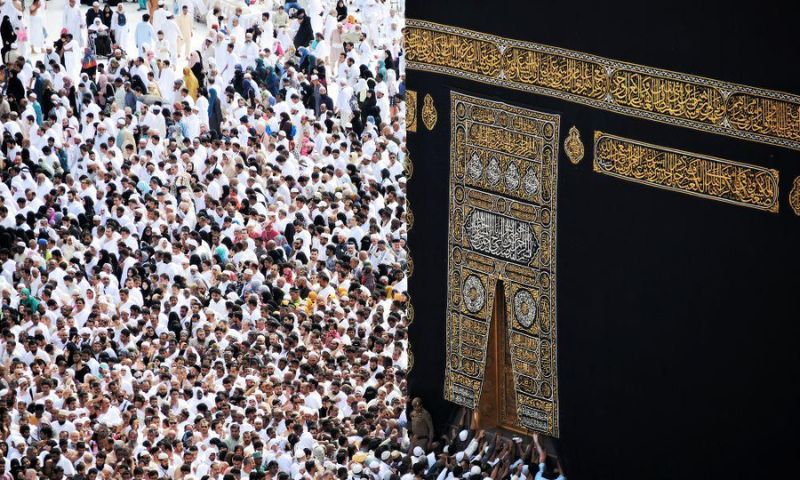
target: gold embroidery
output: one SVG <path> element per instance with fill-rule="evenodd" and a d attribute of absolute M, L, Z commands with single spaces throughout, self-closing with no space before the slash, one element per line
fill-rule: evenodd
<path fill-rule="evenodd" d="M 414 225 L 414 217 L 412 207 L 410 200 L 406 199 L 406 236 Z M 407 317 L 409 327 L 414 320 L 415 312 L 412 299 L 409 291 L 406 291 Z M 411 179 L 413 172 L 413 161 L 411 155 L 407 152 L 404 161 L 404 173 L 407 179 Z M 407 276 L 409 280 L 414 272 L 414 261 L 410 249 L 406 243 L 407 259 Z M 413 347 L 409 337 L 408 344 L 408 368 L 409 374 L 414 367 Z M 416 109 L 416 93 L 414 93 L 413 105 Z M 414 121 L 416 124 L 416 115 L 414 115 Z M 407 101 L 411 98 L 407 96 Z"/>
<path fill-rule="evenodd" d="M 796 215 L 800 216 L 800 177 L 796 177 L 793 182 L 793 186 L 790 192 L 789 199 L 790 205 L 792 209 Z"/>
<path fill-rule="evenodd" d="M 728 98 L 728 122 L 735 128 L 744 131 L 773 136 L 784 136 L 796 141 L 800 141 L 800 107 L 795 103 L 750 95 L 734 94 Z"/>
<path fill-rule="evenodd" d="M 405 33 L 406 56 L 409 68 L 456 76 L 479 82 L 545 95 L 608 111 L 712 133 L 800 150 L 800 96 L 730 83 L 633 64 L 540 44 L 509 39 L 474 31 L 419 20 L 407 19 Z"/>
<path fill-rule="evenodd" d="M 416 91 L 410 90 L 406 90 L 406 127 L 407 131 L 412 132 L 417 132 L 417 95 Z"/>
<path fill-rule="evenodd" d="M 584 146 L 580 138 L 579 130 L 574 126 L 572 126 L 567 137 L 564 142 L 565 153 L 571 162 L 576 165 L 583 159 L 584 153 Z"/>
<path fill-rule="evenodd" d="M 477 147 L 497 150 L 508 154 L 520 156 L 535 156 L 540 148 L 542 139 L 514 131 L 510 131 L 503 127 L 496 127 L 483 124 L 482 123 L 467 123 L 467 135 L 469 140 Z"/>
<path fill-rule="evenodd" d="M 715 88 L 687 82 L 645 74 L 625 69 L 621 69 L 614 72 L 611 76 L 611 82 L 610 95 L 617 104 L 648 112 L 654 112 L 676 118 L 712 124 L 719 124 L 725 116 L 725 107 L 721 92 Z"/>
<path fill-rule="evenodd" d="M 426 94 L 424 98 L 422 112 L 422 117 L 423 123 L 428 130 L 433 130 L 436 124 L 438 116 L 433 100 L 430 94 Z"/>
<path fill-rule="evenodd" d="M 517 396 L 517 414 L 523 426 L 554 436 L 558 436 L 558 405 L 556 365 L 555 292 L 555 258 L 557 157 L 560 117 L 451 92 L 450 200 L 447 314 L 447 354 L 445 395 L 448 400 L 470 408 L 477 407 L 483 383 L 487 346 L 497 281 L 503 278 L 503 294 L 507 300 L 508 336 L 514 386 Z"/>
<path fill-rule="evenodd" d="M 457 34 L 445 35 L 430 29 L 410 29 L 405 32 L 405 42 L 407 46 L 416 46 L 407 50 L 407 60 L 430 64 L 445 62 L 444 66 L 460 70 L 488 76 L 497 76 L 500 72 L 500 52 L 495 44 L 490 41 L 482 41 L 470 36 Z"/>
<path fill-rule="evenodd" d="M 603 99 L 608 89 L 608 79 L 604 67 L 600 64 L 532 50 L 518 47 L 510 47 L 503 52 L 503 70 L 508 80 L 528 85 L 532 85 L 564 91 L 587 98 Z"/>
<path fill-rule="evenodd" d="M 778 212 L 779 173 L 775 170 L 649 144 L 595 131 L 594 156 L 594 171 L 647 185 L 772 212 Z"/>

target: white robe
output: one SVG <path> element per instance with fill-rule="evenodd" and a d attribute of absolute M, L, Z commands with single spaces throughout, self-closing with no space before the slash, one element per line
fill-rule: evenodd
<path fill-rule="evenodd" d="M 208 109 L 209 103 L 205 96 L 199 96 L 196 102 L 196 105 L 198 109 L 198 114 L 201 124 L 208 125 L 209 121 L 208 116 Z"/>
<path fill-rule="evenodd" d="M 67 4 L 64 8 L 63 19 L 63 25 L 74 38 L 78 41 L 79 45 L 83 44 L 82 28 L 85 24 L 84 17 L 79 9 L 79 5 L 76 1 L 75 7 L 71 7 Z"/>
<path fill-rule="evenodd" d="M 236 62 L 237 63 L 235 55 L 234 55 L 224 50 L 220 56 L 218 53 L 217 67 L 221 74 L 225 85 L 229 84 L 232 79 L 234 75 Z"/>
<path fill-rule="evenodd" d="M 168 12 L 165 8 L 157 8 L 153 14 L 153 20 L 152 24 L 154 29 L 157 35 L 159 30 L 164 30 L 166 35 L 166 28 L 168 28 L 166 24 Z"/>
<path fill-rule="evenodd" d="M 259 44 L 262 50 L 266 48 L 272 51 L 275 38 L 274 37 L 274 26 L 271 20 L 268 21 L 260 24 L 260 28 L 261 28 L 263 32 L 259 38 Z"/>
<path fill-rule="evenodd" d="M 80 46 L 76 37 L 66 44 L 64 56 L 65 70 L 72 79 L 78 79 L 80 74 L 81 66 L 81 51 Z"/>
<path fill-rule="evenodd" d="M 45 41 L 43 17 L 45 14 L 45 2 L 42 0 L 39 10 L 33 15 L 30 14 L 30 6 L 28 6 L 29 32 L 29 41 L 31 48 L 40 49 L 44 47 Z"/>
<path fill-rule="evenodd" d="M 242 65 L 244 70 L 248 68 L 255 68 L 255 61 L 258 56 L 258 48 L 255 42 L 251 41 L 245 41 L 241 48 L 239 57 L 240 57 L 239 63 Z"/>
<path fill-rule="evenodd" d="M 350 100 L 353 95 L 353 89 L 348 85 L 344 85 L 346 86 L 341 87 L 336 98 L 335 108 L 337 108 L 341 114 L 342 122 L 346 123 L 350 118 L 351 113 L 352 115 L 352 110 L 350 106 Z"/>
<path fill-rule="evenodd" d="M 170 67 L 162 69 L 160 76 L 158 80 L 158 86 L 163 98 L 164 96 L 166 101 L 170 95 L 173 90 L 173 85 L 176 78 L 175 73 L 171 64 Z M 172 104 L 169 101 L 168 104 Z"/>
<path fill-rule="evenodd" d="M 178 41 L 178 37 L 182 35 L 176 21 L 167 19 L 164 23 L 164 37 L 167 41 L 169 45 L 169 51 L 171 62 L 174 64 L 177 57 Z"/>
<path fill-rule="evenodd" d="M 129 35 L 130 23 L 126 14 L 126 25 L 119 25 L 118 13 L 115 11 L 112 17 L 112 22 L 111 26 L 116 42 L 123 50 L 127 52 Z"/>

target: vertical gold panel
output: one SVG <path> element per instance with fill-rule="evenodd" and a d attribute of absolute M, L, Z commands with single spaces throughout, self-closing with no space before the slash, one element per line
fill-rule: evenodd
<path fill-rule="evenodd" d="M 495 405 L 489 410 L 500 413 L 499 418 L 518 421 L 520 426 L 558 437 L 558 389 L 556 364 L 555 291 L 557 158 L 560 121 L 558 116 L 451 92 L 450 202 L 449 235 L 447 357 L 445 395 L 448 400 L 470 408 L 478 408 L 486 371 L 488 341 L 496 302 L 504 300 L 503 335 L 495 335 L 504 345 L 493 352 L 509 352 L 509 361 L 493 357 L 493 362 L 503 362 L 515 394 L 513 398 L 501 397 L 502 405 Z M 499 280 L 503 280 L 503 300 L 494 297 Z M 508 407 L 516 412 L 513 416 L 508 413 Z"/>
<path fill-rule="evenodd" d="M 406 128 L 408 132 L 417 132 L 417 92 L 412 90 L 406 90 Z"/>

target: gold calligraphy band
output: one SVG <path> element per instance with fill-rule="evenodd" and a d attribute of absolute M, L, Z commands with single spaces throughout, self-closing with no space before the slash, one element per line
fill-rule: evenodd
<path fill-rule="evenodd" d="M 779 171 L 650 144 L 600 132 L 595 132 L 594 153 L 594 171 L 634 182 L 700 197 L 777 213 L 779 208 Z"/>
<path fill-rule="evenodd" d="M 616 113 L 717 134 L 800 150 L 800 96 L 777 91 L 762 89 L 608 59 L 593 55 L 530 42 L 525 42 L 409 18 L 406 22 L 405 39 L 407 66 L 411 69 L 455 76 L 475 81 L 553 97 Z"/>

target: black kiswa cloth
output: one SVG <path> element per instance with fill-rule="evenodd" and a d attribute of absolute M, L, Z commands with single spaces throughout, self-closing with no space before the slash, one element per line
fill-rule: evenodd
<path fill-rule="evenodd" d="M 800 469 L 797 402 L 800 367 L 797 278 L 800 267 L 800 219 L 788 203 L 795 178 L 800 176 L 800 151 L 614 112 L 548 96 L 483 83 L 457 76 L 421 71 L 408 66 L 407 87 L 417 93 L 417 130 L 408 141 L 414 172 L 407 188 L 414 221 L 408 240 L 415 267 L 409 286 L 415 317 L 408 331 L 415 364 L 409 378 L 410 397 L 421 396 L 441 431 L 457 406 L 443 399 L 445 378 L 451 113 L 450 96 L 453 91 L 560 116 L 557 211 L 557 335 L 560 439 L 547 450 L 556 450 L 569 479 L 661 479 L 686 477 L 741 478 L 741 460 L 753 462 L 764 476 Z M 655 12 L 642 3 L 625 0 L 611 4 L 510 1 L 498 9 L 474 0 L 452 3 L 407 0 L 406 17 L 597 55 L 616 60 L 771 90 L 800 94 L 800 75 L 792 18 L 776 6 L 763 4 L 745 11 L 715 2 L 672 1 Z M 775 170 L 779 173 L 777 214 L 661 188 L 594 172 L 594 135 L 597 131 L 669 148 Z M 572 125 L 578 129 L 586 152 L 577 166 L 566 158 L 563 144 Z M 431 132 L 422 124 L 423 97 L 432 96 L 439 118 Z M 786 124 L 796 121 L 799 112 L 773 116 Z"/>

